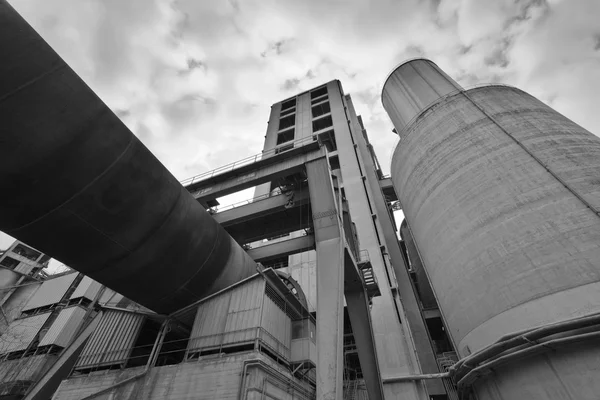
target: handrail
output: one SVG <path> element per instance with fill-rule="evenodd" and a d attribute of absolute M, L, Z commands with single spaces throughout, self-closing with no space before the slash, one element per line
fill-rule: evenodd
<path fill-rule="evenodd" d="M 317 141 L 315 137 L 311 135 L 291 142 L 286 142 L 281 144 L 276 147 L 248 157 L 203 173 L 190 177 L 179 182 L 184 186 L 188 186 L 194 183 L 228 172 L 245 165 L 249 165 L 261 160 L 277 154 L 281 154 L 296 148 L 296 145 Z M 281 150 L 285 147 L 292 145 L 290 149 Z"/>

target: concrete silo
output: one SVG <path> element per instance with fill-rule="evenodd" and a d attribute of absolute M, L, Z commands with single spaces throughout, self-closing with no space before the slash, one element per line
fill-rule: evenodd
<path fill-rule="evenodd" d="M 461 387 L 473 386 L 480 400 L 555 399 L 597 399 L 600 392 L 600 352 L 598 348 L 600 297 L 600 139 L 525 92 L 512 87 L 493 85 L 464 90 L 429 60 L 418 59 L 402 64 L 391 73 L 383 88 L 382 101 L 401 139 L 394 153 L 391 170 L 393 182 L 453 342 L 461 357 L 455 376 Z"/>

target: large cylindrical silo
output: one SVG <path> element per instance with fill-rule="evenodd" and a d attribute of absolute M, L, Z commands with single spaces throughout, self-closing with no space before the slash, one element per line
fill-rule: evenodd
<path fill-rule="evenodd" d="M 434 88 L 426 92 L 440 92 L 436 102 L 426 95 L 420 103 L 425 107 L 414 112 L 414 96 L 422 92 L 421 87 L 412 88 L 413 70 L 439 71 L 430 61 L 416 60 L 399 66 L 384 85 L 382 103 L 402 137 L 392 159 L 392 178 L 451 336 L 461 356 L 466 357 L 490 345 L 505 335 L 600 312 L 600 139 L 528 94 L 516 88 L 494 85 L 450 92 L 445 73 L 429 81 Z M 574 340 L 560 346 L 548 346 L 547 352 L 511 362 L 510 357 L 474 383 L 480 399 L 593 399 L 600 390 L 599 352 L 588 342 Z M 404 115 L 415 114 L 407 125 Z M 577 334 L 562 332 L 563 337 Z"/>
<path fill-rule="evenodd" d="M 48 254 L 139 303 L 158 312 L 170 313 L 255 273 L 256 264 L 248 255 L 98 97 L 6 1 L 0 0 L 0 120 L 0 229 Z"/>

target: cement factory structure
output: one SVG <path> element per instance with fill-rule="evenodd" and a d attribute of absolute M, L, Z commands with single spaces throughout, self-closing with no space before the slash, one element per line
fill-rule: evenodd
<path fill-rule="evenodd" d="M 383 86 L 382 102 L 400 139 L 393 156 L 390 176 L 385 176 L 351 98 L 336 79 L 272 105 L 262 153 L 179 182 L 44 41 L 4 0 L 0 0 L 0 116 L 0 229 L 19 240 L 0 255 L 0 399 L 115 400 L 151 399 L 486 400 L 597 400 L 600 394 L 600 139 L 521 90 L 498 84 L 465 90 L 427 59 L 410 60 L 394 69 Z M 235 204 L 220 204 L 219 198 L 254 187 L 255 198 Z M 44 272 L 51 256 L 73 269 L 50 276 Z M 406 219 L 397 227 L 392 214 L 402 209 Z"/>

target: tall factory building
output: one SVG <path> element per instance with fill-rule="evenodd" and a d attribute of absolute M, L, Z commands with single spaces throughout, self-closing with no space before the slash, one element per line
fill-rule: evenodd
<path fill-rule="evenodd" d="M 505 85 L 491 85 L 465 90 L 430 61 L 419 59 L 402 64 L 391 73 L 383 88 L 382 101 L 400 139 L 393 156 L 391 173 L 406 219 L 401 231 L 424 299 L 437 303 L 451 341 L 461 360 L 452 367 L 452 376 L 460 391 L 466 393 L 471 389 L 478 400 L 596 399 L 600 390 L 598 339 L 600 335 L 600 139 L 525 92 Z"/>
<path fill-rule="evenodd" d="M 152 399 L 448 400 L 597 399 L 600 325 L 600 140 L 518 88 L 495 85 L 464 90 L 429 60 L 406 62 L 393 71 L 383 87 L 382 100 L 401 140 L 394 153 L 390 177 L 383 174 L 362 121 L 339 81 L 333 80 L 272 105 L 262 152 L 179 182 L 5 0 L 0 2 L 0 78 L 0 114 L 8 123 L 3 131 L 0 149 L 0 228 L 19 240 L 0 256 L 0 398 L 33 400 Z M 74 269 L 53 275 L 43 272 L 50 256 Z M 228 195 L 254 189 L 253 199 L 226 205 Z M 402 209 L 407 219 L 397 228 L 392 211 Z"/>
<path fill-rule="evenodd" d="M 445 399 L 455 390 L 450 379 L 421 380 L 420 374 L 441 372 L 440 359 L 454 360 L 452 347 L 443 341 L 443 327 L 435 304 L 424 304 L 414 287 L 414 269 L 410 268 L 404 240 L 398 241 L 391 207 L 397 198 L 389 177 L 384 176 L 350 96 L 344 93 L 340 82 L 335 80 L 272 105 L 263 152 L 183 181 L 188 196 L 257 264 L 253 272 L 185 306 L 168 310 L 169 306 L 140 296 L 134 287 L 125 291 L 141 300 L 133 301 L 85 275 L 73 271 L 55 276 L 21 290 L 32 296 L 0 340 L 18 343 L 1 351 L 6 369 L 5 393 L 29 399 L 43 398 L 56 389 L 53 399 L 88 399 L 115 396 L 128 399 L 249 398 L 260 393 L 279 399 L 385 399 L 400 396 L 414 400 Z M 255 188 L 255 198 L 234 204 L 220 204 L 220 198 L 250 188 Z M 15 374 L 17 368 L 28 373 Z"/>

